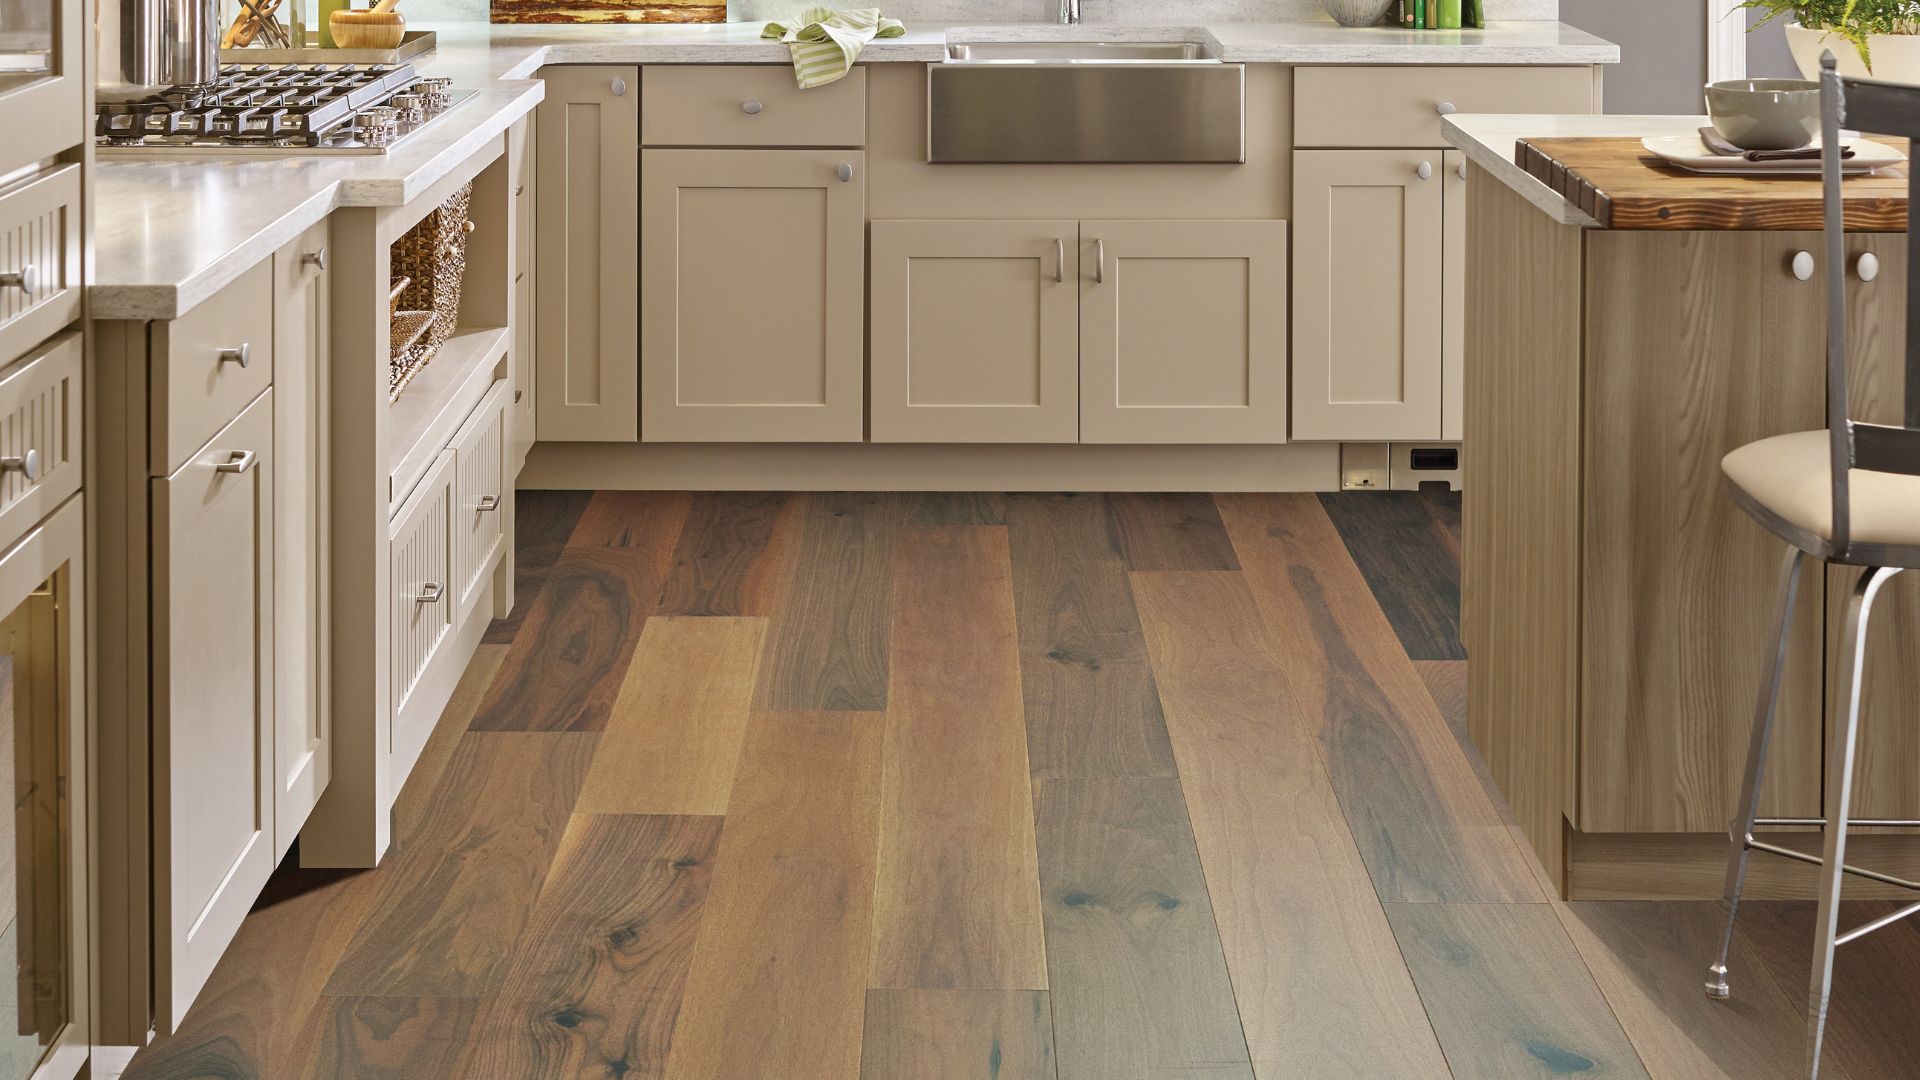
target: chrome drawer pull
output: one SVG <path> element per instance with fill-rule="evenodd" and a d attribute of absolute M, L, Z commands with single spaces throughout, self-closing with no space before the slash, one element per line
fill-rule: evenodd
<path fill-rule="evenodd" d="M 305 253 L 301 256 L 303 264 L 311 265 L 318 269 L 323 271 L 327 269 L 328 261 L 328 249 L 323 246 L 315 251 Z"/>
<path fill-rule="evenodd" d="M 1104 285 L 1106 280 L 1105 275 L 1105 254 L 1104 239 L 1096 239 L 1095 243 L 1096 249 L 1096 283 Z"/>
<path fill-rule="evenodd" d="M 417 604 L 433 604 L 439 602 L 443 595 L 443 586 L 438 583 L 429 582 L 422 585 L 420 592 L 416 599 Z"/>
<path fill-rule="evenodd" d="M 0 272 L 0 287 L 16 287 L 29 298 L 37 294 L 39 282 L 37 268 L 32 264 L 24 264 L 18 271 L 8 272 Z"/>
<path fill-rule="evenodd" d="M 1056 238 L 1056 283 L 1064 283 L 1064 256 L 1065 248 L 1064 239 Z"/>
<path fill-rule="evenodd" d="M 481 498 L 477 507 L 478 512 L 492 512 L 497 510 L 500 504 L 500 500 L 498 496 L 492 495 L 488 495 Z"/>
<path fill-rule="evenodd" d="M 214 466 L 216 472 L 235 474 L 243 474 L 249 471 L 257 464 L 258 454 L 253 450 L 233 451 L 229 462 L 219 463 Z"/>
<path fill-rule="evenodd" d="M 226 348 L 218 351 L 218 362 L 223 364 L 230 362 L 237 363 L 243 370 L 250 365 L 250 343 L 243 342 L 236 348 Z"/>
<path fill-rule="evenodd" d="M 9 472 L 20 472 L 29 483 L 35 483 L 42 476 L 41 459 L 37 449 L 28 449 L 21 455 L 0 457 L 0 473 Z"/>

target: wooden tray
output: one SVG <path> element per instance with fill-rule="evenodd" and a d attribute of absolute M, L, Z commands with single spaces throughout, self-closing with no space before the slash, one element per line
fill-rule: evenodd
<path fill-rule="evenodd" d="M 224 48 L 220 50 L 220 63 L 264 64 L 395 64 L 409 61 L 435 48 L 435 33 L 431 31 L 405 31 L 400 46 L 390 49 L 353 49 L 310 47 L 289 49 L 260 47 Z"/>
<path fill-rule="evenodd" d="M 1817 176 L 1735 177 L 1699 175 L 1671 165 L 1645 150 L 1638 137 L 1628 138 L 1546 138 L 1517 140 L 1515 162 L 1606 228 L 1654 230 L 1820 230 L 1823 226 L 1821 186 Z M 1886 168 L 1875 175 L 1849 178 L 1844 182 L 1845 225 L 1850 231 L 1892 232 L 1906 229 L 1908 165 Z M 1879 139 L 1906 152 L 1906 140 Z"/>

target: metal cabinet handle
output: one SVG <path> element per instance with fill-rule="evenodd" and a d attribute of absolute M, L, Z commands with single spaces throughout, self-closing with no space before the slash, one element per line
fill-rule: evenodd
<path fill-rule="evenodd" d="M 513 401 L 518 404 L 523 398 L 524 391 L 516 390 L 513 395 Z"/>
<path fill-rule="evenodd" d="M 1433 174 L 1433 167 L 1431 162 L 1423 161 L 1416 167 L 1416 172 L 1420 180 L 1424 181 L 1430 180 Z"/>
<path fill-rule="evenodd" d="M 499 496 L 493 495 L 482 496 L 476 508 L 480 512 L 492 512 L 498 510 L 500 503 Z"/>
<path fill-rule="evenodd" d="M 28 449 L 21 455 L 0 457 L 0 473 L 9 472 L 20 472 L 29 483 L 37 482 L 42 473 L 40 454 L 36 449 Z"/>
<path fill-rule="evenodd" d="M 1468 168 L 1467 164 L 1463 162 L 1457 166 L 1457 176 L 1462 181 L 1468 180 Z"/>
<path fill-rule="evenodd" d="M 328 261 L 328 249 L 323 245 L 316 251 L 304 253 L 302 257 L 302 263 L 316 268 L 323 271 L 327 269 Z"/>
<path fill-rule="evenodd" d="M 1876 279 L 1880 271 L 1880 261 L 1875 253 L 1867 252 L 1860 255 L 1856 263 L 1856 273 L 1862 282 L 1871 282 Z"/>
<path fill-rule="evenodd" d="M 522 196 L 525 192 L 525 184 L 517 184 L 514 189 L 513 195 L 516 197 Z"/>
<path fill-rule="evenodd" d="M 243 370 L 250 365 L 250 343 L 243 342 L 237 347 L 220 349 L 217 355 L 219 363 L 237 363 Z"/>
<path fill-rule="evenodd" d="M 1437 104 L 1436 109 L 1437 114 L 1441 116 L 1449 116 L 1456 113 L 1457 109 L 1454 103 L 1444 101 Z"/>
<path fill-rule="evenodd" d="M 747 100 L 742 105 L 742 112 L 748 115 L 758 115 L 762 113 L 764 106 L 759 100 Z"/>
<path fill-rule="evenodd" d="M 1064 283 L 1064 260 L 1065 246 L 1064 239 L 1056 238 L 1056 283 Z"/>
<path fill-rule="evenodd" d="M 614 78 L 610 84 L 610 91 L 613 96 L 618 97 L 626 96 L 627 88 L 627 82 L 622 78 Z"/>
<path fill-rule="evenodd" d="M 441 584 L 433 582 L 427 582 L 422 585 L 419 593 L 416 598 L 417 604 L 434 604 L 440 601 L 445 590 Z"/>
<path fill-rule="evenodd" d="M 1790 261 L 1790 271 L 1798 281 L 1808 281 L 1813 278 L 1816 270 L 1816 260 L 1811 252 L 1802 250 L 1794 254 Z"/>
<path fill-rule="evenodd" d="M 1096 284 L 1105 284 L 1105 251 L 1103 239 L 1095 239 L 1096 251 Z"/>
<path fill-rule="evenodd" d="M 844 183 L 851 182 L 854 176 L 854 169 L 851 163 L 842 163 L 837 167 L 836 172 L 837 178 Z"/>
<path fill-rule="evenodd" d="M 249 471 L 257 464 L 258 456 L 256 452 L 251 450 L 233 451 L 230 460 L 224 463 L 219 463 L 214 466 L 216 472 L 235 474 L 243 474 Z"/>
<path fill-rule="evenodd" d="M 18 271 L 0 272 L 0 287 L 9 287 L 18 288 L 25 296 L 32 297 L 38 292 L 39 276 L 36 267 L 32 264 L 24 264 Z"/>

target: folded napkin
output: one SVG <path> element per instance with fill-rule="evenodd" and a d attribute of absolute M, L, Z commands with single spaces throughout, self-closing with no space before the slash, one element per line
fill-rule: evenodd
<path fill-rule="evenodd" d="M 1703 144 L 1715 155 L 1743 157 L 1747 161 L 1756 163 L 1774 161 L 1804 160 L 1817 161 L 1822 159 L 1823 151 L 1817 144 L 1792 150 L 1746 150 L 1725 139 L 1714 127 L 1708 126 L 1699 129 Z M 1856 156 L 1856 151 L 1850 147 L 1842 146 L 1841 160 L 1850 160 Z"/>
<path fill-rule="evenodd" d="M 801 11 L 793 23 L 769 22 L 763 30 L 762 37 L 778 39 L 789 43 L 798 84 L 803 90 L 835 82 L 846 75 L 866 44 L 874 39 L 899 37 L 905 34 L 904 24 L 898 20 L 882 17 L 878 8 L 836 10 L 823 7 L 813 7 Z"/>

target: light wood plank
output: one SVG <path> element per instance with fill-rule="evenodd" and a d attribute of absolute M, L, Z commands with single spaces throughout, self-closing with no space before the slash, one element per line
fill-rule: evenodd
<path fill-rule="evenodd" d="M 1454 1075 L 1482 1080 L 1567 1075 L 1646 1078 L 1647 1073 L 1552 910 L 1547 904 L 1387 904 L 1387 912 Z"/>
<path fill-rule="evenodd" d="M 1051 1010 L 1047 991 L 913 990 L 873 990 L 868 993 L 860 1080 L 1055 1080 Z"/>
<path fill-rule="evenodd" d="M 1387 900 L 1538 901 L 1543 898 L 1526 860 L 1417 674 L 1319 502 L 1311 495 L 1221 496 L 1220 503 L 1265 623 L 1275 637 L 1277 659 L 1327 762 L 1328 775 L 1380 897 Z"/>
<path fill-rule="evenodd" d="M 1041 990 L 1047 987 L 1017 637 L 1006 531 L 993 526 L 902 530 L 897 541 L 881 860 L 876 895 L 871 987 Z"/>
<path fill-rule="evenodd" d="M 1247 1044 L 1234 1013 L 1234 989 L 1222 959 L 1221 940 L 1176 780 L 1151 778 L 1044 779 L 1036 783 L 1035 813 L 1038 820 L 1059 1080 L 1158 1080 L 1166 1076 L 1206 1080 L 1252 1080 Z"/>
<path fill-rule="evenodd" d="M 666 1073 L 669 1080 L 735 1080 L 742 1077 L 779 1077 L 783 1080 L 852 1080 L 858 1072 L 878 839 L 882 733 L 879 718 L 854 714 L 761 714 L 751 722 L 710 888 Z"/>
<path fill-rule="evenodd" d="M 725 814 L 752 703 L 766 624 L 765 618 L 655 617 L 647 622 L 601 740 L 576 809 L 580 813 L 717 815 Z"/>
<path fill-rule="evenodd" d="M 1249 1045 L 1260 1080 L 1282 1077 L 1444 1077 L 1445 1066 L 1293 691 L 1246 582 L 1235 572 L 1135 573 L 1133 581 L 1186 795 Z"/>

